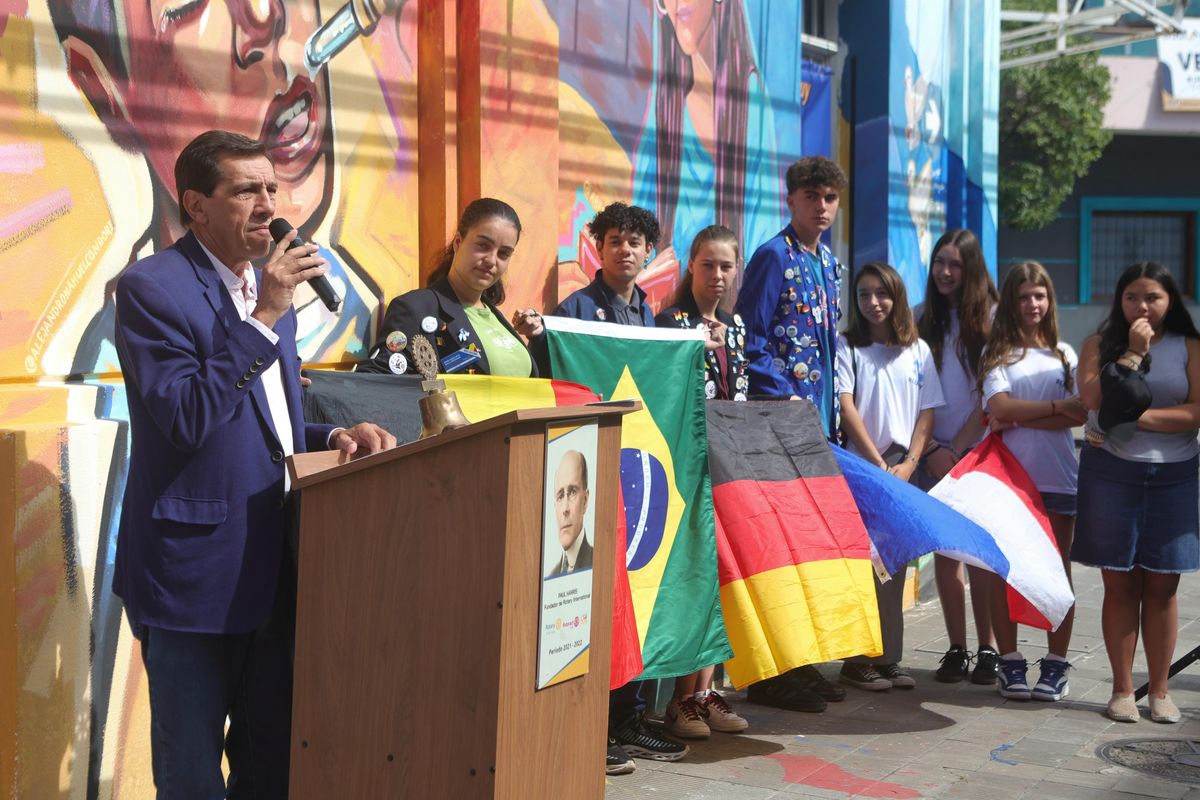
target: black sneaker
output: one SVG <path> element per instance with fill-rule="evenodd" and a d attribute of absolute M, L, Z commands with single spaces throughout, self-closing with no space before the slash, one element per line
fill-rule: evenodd
<path fill-rule="evenodd" d="M 689 751 L 687 746 L 664 737 L 650 730 L 638 715 L 611 731 L 612 737 L 624 752 L 636 758 L 643 758 L 652 760 L 669 762 L 681 760 Z"/>
<path fill-rule="evenodd" d="M 975 657 L 975 666 L 971 674 L 971 683 L 981 685 L 994 685 L 997 681 L 1000 657 L 995 650 L 986 646 L 982 646 Z"/>
<path fill-rule="evenodd" d="M 793 686 L 798 689 L 815 694 L 827 702 L 839 702 L 844 700 L 846 695 L 845 689 L 825 679 L 815 666 L 805 665 L 792 670 L 784 674 L 784 679 Z"/>
<path fill-rule="evenodd" d="M 881 675 L 872 665 L 853 662 L 844 662 L 839 675 L 839 682 L 869 691 L 885 691 L 892 688 L 892 682 Z"/>
<path fill-rule="evenodd" d="M 636 767 L 634 761 L 629 756 L 613 738 L 609 737 L 606 761 L 606 775 L 621 775 L 633 772 Z"/>
<path fill-rule="evenodd" d="M 940 660 L 940 665 L 935 674 L 935 678 L 938 682 L 947 683 L 957 683 L 966 679 L 971 655 L 965 648 L 959 645 L 953 645 Z"/>
<path fill-rule="evenodd" d="M 753 703 L 791 711 L 817 713 L 823 712 L 826 708 L 826 700 L 811 690 L 800 688 L 791 682 L 784 676 L 777 676 L 750 685 L 747 690 L 747 700 Z"/>
<path fill-rule="evenodd" d="M 891 682 L 892 688 L 905 689 L 915 688 L 916 682 L 912 675 L 904 668 L 896 664 L 884 664 L 875 666 L 876 671 L 884 678 Z"/>

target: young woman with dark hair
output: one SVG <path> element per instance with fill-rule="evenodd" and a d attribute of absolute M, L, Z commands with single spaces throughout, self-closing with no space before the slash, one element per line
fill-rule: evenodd
<path fill-rule="evenodd" d="M 537 369 L 524 343 L 498 308 L 505 296 L 502 280 L 522 231 L 519 217 L 510 205 L 494 198 L 478 198 L 465 208 L 452 241 L 443 252 L 424 289 L 412 290 L 390 301 L 382 328 L 368 359 L 358 366 L 358 371 L 401 374 L 418 372 L 409 348 L 414 336 L 425 336 L 436 348 L 440 362 L 439 371 L 527 377 L 537 375 Z"/>
<path fill-rule="evenodd" d="M 1089 409 L 1088 438 L 1080 460 L 1078 534 L 1071 550 L 1072 561 L 1101 568 L 1103 580 L 1102 629 L 1113 677 L 1113 691 L 1106 714 L 1116 721 L 1137 722 L 1139 714 L 1133 692 L 1132 665 L 1140 628 L 1149 674 L 1149 706 L 1152 720 L 1165 723 L 1179 722 L 1182 716 L 1168 694 L 1168 673 L 1177 637 L 1178 617 L 1176 593 L 1181 573 L 1200 569 L 1200 543 L 1197 430 L 1200 426 L 1200 336 L 1169 270 L 1154 262 L 1139 262 L 1128 267 L 1118 280 L 1109 315 L 1083 346 L 1079 369 L 1080 394 Z M 1097 413 L 1103 401 L 1100 374 L 1111 363 L 1119 369 L 1142 372 L 1153 401 L 1137 420 L 1099 431 Z"/>
<path fill-rule="evenodd" d="M 928 492 L 983 437 L 982 412 L 977 385 L 977 369 L 999 296 L 989 273 L 977 237 L 967 229 L 948 230 L 934 245 L 918 328 L 921 338 L 929 344 L 947 404 L 935 410 L 931 446 L 919 463 L 918 484 Z M 979 646 L 970 680 L 976 684 L 995 684 L 998 661 L 990 615 L 990 573 L 935 553 L 935 578 L 950 645 L 935 676 L 939 682 L 952 683 L 966 679 L 972 655 L 966 647 L 966 573 L 970 576 L 971 604 Z"/>
<path fill-rule="evenodd" d="M 919 455 L 925 451 L 933 425 L 934 409 L 945 403 L 929 346 L 919 337 L 902 279 L 893 267 L 879 262 L 869 262 L 858 269 L 854 281 L 854 299 L 849 324 L 838 345 L 836 381 L 841 403 L 842 425 L 849 450 L 905 481 L 913 480 Z M 915 687 L 915 679 L 899 665 L 903 649 L 903 573 L 885 583 L 875 582 L 884 652 L 878 657 L 858 656 L 845 660 L 839 677 L 840 682 L 871 691 Z"/>
<path fill-rule="evenodd" d="M 1047 271 L 1037 262 L 1024 262 L 1011 267 L 1004 280 L 989 342 L 985 347 L 979 369 L 981 394 L 994 430 L 1002 431 L 1003 441 L 1039 489 L 1068 578 L 1071 568 L 1068 559 L 1075 520 L 1077 462 L 1071 428 L 1082 423 L 1087 413 L 1075 392 L 1076 355 L 1070 345 L 1059 342 L 1054 289 Z M 1017 649 L 1017 625 L 1010 619 L 1005 582 L 993 580 L 992 623 L 1000 654 L 998 690 L 1005 698 L 1056 701 L 1067 694 L 1068 686 L 1066 654 L 1072 631 L 1073 607 L 1056 631 L 1048 633 L 1048 654 L 1040 662 L 1040 678 L 1032 690 L 1027 681 L 1028 662 Z"/>

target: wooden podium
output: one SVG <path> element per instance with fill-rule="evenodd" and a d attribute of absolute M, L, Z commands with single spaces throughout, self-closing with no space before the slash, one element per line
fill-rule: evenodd
<path fill-rule="evenodd" d="M 464 798 L 603 798 L 615 548 L 621 417 L 641 404 L 600 404 L 517 411 L 354 461 L 335 451 L 298 455 L 289 461 L 294 488 L 302 489 L 290 792 L 292 800 L 342 798 L 456 800 Z M 583 676 L 536 691 L 547 424 L 595 419 L 599 425 L 595 468 L 593 582 L 589 671 Z"/>

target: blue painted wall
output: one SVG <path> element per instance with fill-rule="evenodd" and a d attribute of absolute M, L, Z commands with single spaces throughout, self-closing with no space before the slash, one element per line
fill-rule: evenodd
<path fill-rule="evenodd" d="M 999 0 L 950 0 L 944 4 L 911 0 L 842 0 L 839 11 L 839 31 L 849 52 L 839 100 L 841 113 L 851 127 L 853 162 L 851 202 L 853 263 L 876 259 L 890 262 L 904 278 L 914 304 L 921 302 L 933 243 L 949 227 L 969 227 L 980 236 L 990 268 L 995 272 L 997 127 L 999 84 Z"/>

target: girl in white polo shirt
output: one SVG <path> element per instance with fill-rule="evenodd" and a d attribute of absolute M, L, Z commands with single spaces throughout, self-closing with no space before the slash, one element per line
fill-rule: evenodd
<path fill-rule="evenodd" d="M 1034 261 L 1014 265 L 1004 279 L 990 339 L 982 357 L 979 370 L 984 407 L 1003 440 L 1040 491 L 1068 578 L 1070 574 L 1069 558 L 1075 518 L 1078 463 L 1071 428 L 1086 420 L 1086 410 L 1076 395 L 1075 372 L 1078 358 L 1069 344 L 1059 342 L 1054 289 L 1046 269 Z M 1040 662 L 1042 672 L 1032 691 L 1027 680 L 1027 661 L 1017 649 L 1017 626 L 1010 618 L 1004 582 L 995 581 L 992 599 L 993 628 L 1001 655 L 998 688 L 1002 697 L 1054 701 L 1066 695 L 1068 683 L 1066 654 L 1071 635 L 1074 607 L 1057 630 L 1048 634 L 1048 653 Z"/>
<path fill-rule="evenodd" d="M 939 239 L 933 248 L 923 306 L 918 310 L 920 338 L 929 343 L 947 404 L 935 411 L 931 444 L 918 468 L 918 485 L 927 492 L 951 470 L 985 435 L 976 371 L 991 328 L 999 295 L 987 269 L 979 239 L 968 229 L 950 229 Z M 987 571 L 935 553 L 935 579 L 950 646 L 934 676 L 939 682 L 956 683 L 966 679 L 972 657 L 976 667 L 969 673 L 972 683 L 987 685 L 996 684 L 999 658 L 991 623 L 990 603 L 992 577 Z M 979 648 L 974 658 L 967 648 L 966 575 L 970 576 L 971 606 Z"/>
<path fill-rule="evenodd" d="M 854 302 L 847 331 L 838 342 L 836 385 L 842 403 L 842 425 L 849 450 L 906 481 L 912 481 L 919 458 L 929 441 L 933 425 L 933 409 L 944 404 L 939 378 L 928 345 L 919 338 L 902 279 L 891 266 L 878 262 L 868 262 L 858 269 L 854 282 Z M 913 677 L 899 665 L 903 648 L 902 600 L 904 579 L 903 570 L 885 584 L 875 582 L 884 652 L 878 659 L 861 656 L 846 659 L 838 679 L 843 683 L 872 691 L 916 686 Z"/>

